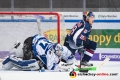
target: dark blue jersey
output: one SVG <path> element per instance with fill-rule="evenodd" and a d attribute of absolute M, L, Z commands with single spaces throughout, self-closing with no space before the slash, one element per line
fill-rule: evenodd
<path fill-rule="evenodd" d="M 86 40 L 86 38 L 88 38 L 91 32 L 92 26 L 86 21 L 82 20 L 76 24 L 72 29 L 69 35 L 69 39 L 75 43 L 77 45 L 75 46 L 80 46 L 82 41 L 82 40 Z"/>

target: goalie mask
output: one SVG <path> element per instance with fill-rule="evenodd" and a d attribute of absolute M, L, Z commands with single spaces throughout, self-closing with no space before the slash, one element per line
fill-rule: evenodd
<path fill-rule="evenodd" d="M 53 50 L 55 54 L 59 57 L 61 57 L 63 49 L 62 45 L 58 44 L 60 43 L 55 43 L 53 46 Z"/>

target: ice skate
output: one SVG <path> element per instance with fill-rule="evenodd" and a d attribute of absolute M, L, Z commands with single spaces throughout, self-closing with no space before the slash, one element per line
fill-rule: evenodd
<path fill-rule="evenodd" d="M 84 60 L 81 61 L 81 66 L 89 66 L 87 67 L 93 66 L 93 64 L 88 62 Z"/>

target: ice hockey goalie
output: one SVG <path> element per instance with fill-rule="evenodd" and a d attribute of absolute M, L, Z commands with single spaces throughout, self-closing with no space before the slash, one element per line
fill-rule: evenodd
<path fill-rule="evenodd" d="M 74 66 L 78 63 L 74 57 L 70 51 L 70 50 L 67 49 L 67 47 L 63 46 L 58 43 L 54 43 L 48 40 L 43 36 L 41 36 L 37 34 L 38 35 L 31 36 L 33 37 L 28 37 L 24 42 L 23 44 L 19 42 L 18 41 L 15 45 L 11 50 L 10 53 L 11 55 L 6 58 L 3 62 L 2 65 L 3 63 L 3 68 L 9 70 L 13 68 L 14 67 L 20 70 L 28 71 L 37 70 L 45 69 L 46 70 L 63 71 L 69 71 L 70 70 L 70 68 L 74 68 L 72 67 L 71 66 L 75 65 Z M 72 62 L 72 65 L 70 66 L 69 70 L 67 69 L 69 68 L 64 67 L 64 64 L 71 64 Z M 63 59 L 64 59 L 66 63 L 62 64 L 59 64 L 62 58 Z"/>

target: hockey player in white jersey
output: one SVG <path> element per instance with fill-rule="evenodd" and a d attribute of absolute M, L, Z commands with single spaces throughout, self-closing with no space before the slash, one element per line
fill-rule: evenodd
<path fill-rule="evenodd" d="M 3 68 L 6 69 L 10 69 L 14 67 L 15 67 L 21 70 L 39 70 L 43 68 L 43 67 L 48 70 L 60 71 L 64 71 L 68 70 L 64 68 L 57 64 L 60 62 L 61 58 L 62 58 L 67 61 L 65 62 L 70 62 L 75 63 L 76 61 L 74 57 L 70 51 L 65 47 L 60 45 L 61 44 L 55 43 L 53 43 L 49 41 L 44 37 L 43 36 L 35 35 L 34 37 L 30 37 L 25 40 L 24 42 L 23 49 L 22 48 L 22 44 L 18 44 L 12 49 L 10 53 L 15 55 L 13 55 L 9 56 L 4 62 L 3 60 Z M 22 57 L 22 59 L 20 58 L 17 57 Z M 23 50 L 23 54 L 22 56 L 22 52 Z M 21 51 L 21 56 L 20 54 Z"/>

